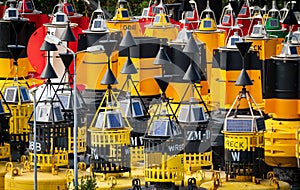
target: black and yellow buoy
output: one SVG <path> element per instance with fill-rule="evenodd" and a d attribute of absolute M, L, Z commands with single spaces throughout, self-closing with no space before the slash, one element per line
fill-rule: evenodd
<path fill-rule="evenodd" d="M 154 107 L 155 112 L 154 112 L 144 136 L 143 141 L 144 141 L 145 163 L 144 167 L 145 179 L 146 187 L 153 185 L 157 188 L 172 189 L 183 184 L 184 176 L 184 165 L 183 156 L 184 144 L 183 135 L 175 115 L 166 96 L 165 92 L 168 86 L 168 84 L 171 76 L 162 74 L 164 75 L 155 77 L 155 79 L 160 87 L 162 92 L 162 96 L 158 102 Z"/>
<path fill-rule="evenodd" d="M 4 95 L 7 103 L 12 114 L 12 116 L 10 119 L 10 127 L 9 131 L 11 138 L 11 150 L 12 160 L 18 160 L 25 152 L 28 145 L 29 126 L 27 122 L 31 113 L 33 110 L 33 104 L 28 92 L 29 86 L 27 80 L 23 78 L 21 81 L 19 78 L 18 71 L 19 67 L 18 63 L 18 59 L 25 49 L 25 46 L 19 45 L 8 45 L 8 49 L 11 55 L 14 60 L 13 66 L 17 70 L 13 80 L 5 80 L 0 90 L 4 90 Z"/>
<path fill-rule="evenodd" d="M 299 73 L 300 59 L 297 44 L 292 44 L 291 32 L 287 38 L 287 42 L 283 43 L 283 47 L 281 53 L 271 57 L 271 61 L 266 66 L 266 82 L 265 105 L 265 113 L 269 115 L 270 118 L 266 120 L 265 145 L 265 160 L 268 165 L 274 167 L 274 171 L 283 179 L 289 182 L 293 186 L 300 186 L 299 177 L 300 175 L 298 167 L 299 153 L 299 147 L 297 144 L 297 139 L 299 139 L 298 130 L 300 122 L 299 85 L 299 81 L 300 71 Z M 287 23 L 291 26 L 298 23 L 296 19 L 286 20 L 285 23 Z"/>
<path fill-rule="evenodd" d="M 264 168 L 264 137 L 265 123 L 263 114 L 252 96 L 245 87 L 253 84 L 244 66 L 235 84 L 235 85 L 242 86 L 242 90 L 238 94 L 232 105 L 227 113 L 225 118 L 223 131 L 224 135 L 225 161 L 225 170 L 226 176 L 225 180 L 221 179 L 218 172 L 216 174 L 211 182 L 203 183 L 201 186 L 208 189 L 228 189 L 237 188 L 266 189 L 272 189 L 276 188 L 285 189 L 289 189 L 290 187 L 287 183 L 280 181 L 270 173 L 268 173 L 268 180 L 263 179 L 266 172 Z M 244 59 L 249 50 L 251 43 L 247 42 L 238 42 L 236 44 L 243 58 Z M 248 104 L 249 114 L 242 113 L 238 113 L 239 104 L 243 98 Z M 258 114 L 255 114 L 253 106 L 256 107 Z"/>
<path fill-rule="evenodd" d="M 122 47 L 128 48 L 128 55 L 126 60 L 120 72 L 122 74 L 126 75 L 126 79 L 123 84 L 118 95 L 118 100 L 120 101 L 121 107 L 123 111 L 125 116 L 131 125 L 132 129 L 130 136 L 131 161 L 132 166 L 138 166 L 144 163 L 144 149 L 143 142 L 142 138 L 146 130 L 148 122 L 150 116 L 148 112 L 148 109 L 135 84 L 131 75 L 137 74 L 138 72 L 133 63 L 130 57 L 130 47 L 137 45 L 129 30 L 127 32 L 119 45 Z M 132 94 L 136 94 L 133 96 Z"/>
<path fill-rule="evenodd" d="M 199 28 L 198 29 L 193 31 L 193 35 L 194 35 L 196 39 L 206 44 L 206 49 L 207 69 L 207 79 L 210 86 L 211 80 L 211 71 L 213 59 L 213 50 L 219 47 L 224 45 L 226 36 L 225 37 L 225 32 L 226 31 L 217 29 L 217 26 L 215 17 L 214 12 L 210 9 L 209 5 L 209 1 L 207 1 L 207 8 L 201 12 L 200 19 L 201 19 Z"/>
<path fill-rule="evenodd" d="M 90 170 L 96 177 L 97 182 L 102 188 L 107 189 L 113 188 L 122 189 L 127 188 L 131 186 L 131 180 L 128 180 L 131 175 L 131 167 L 130 136 L 130 132 L 132 129 L 129 122 L 126 118 L 116 95 L 112 89 L 112 85 L 118 84 L 118 82 L 109 66 L 101 82 L 102 85 L 107 85 L 107 89 L 97 110 L 89 128 L 90 142 L 88 142 L 91 152 L 91 166 Z M 108 183 L 104 182 L 108 179 Z"/>
<path fill-rule="evenodd" d="M 33 173 L 31 169 L 35 162 L 34 158 L 35 156 L 34 151 L 36 150 L 36 167 L 39 167 L 37 186 L 38 186 L 44 189 L 48 189 L 67 188 L 67 179 L 64 172 L 58 168 L 63 167 L 67 167 L 69 163 L 68 156 L 68 133 L 68 127 L 72 126 L 73 122 L 63 117 L 60 107 L 55 100 L 53 94 L 53 85 L 51 82 L 51 78 L 58 78 L 53 68 L 49 62 L 43 71 L 41 78 L 47 79 L 44 90 L 39 99 L 35 107 L 36 113 L 31 115 L 29 119 L 30 130 L 29 139 L 29 146 L 28 148 L 29 152 L 28 159 L 23 159 L 24 166 L 21 170 L 19 167 L 14 167 L 12 163 L 8 163 L 11 165 L 9 171 L 5 176 L 5 189 L 33 189 L 34 184 L 34 180 L 32 177 Z M 37 135 L 34 137 L 35 131 Z"/>

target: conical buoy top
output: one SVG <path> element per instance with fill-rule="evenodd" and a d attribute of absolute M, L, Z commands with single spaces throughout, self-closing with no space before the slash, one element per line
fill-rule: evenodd
<path fill-rule="evenodd" d="M 155 59 L 153 64 L 156 65 L 170 64 L 172 63 L 164 48 L 161 46 L 157 55 Z"/>
<path fill-rule="evenodd" d="M 105 85 L 109 85 L 118 84 L 118 82 L 111 69 L 109 68 L 108 68 L 100 84 Z"/>
<path fill-rule="evenodd" d="M 70 26 L 69 21 L 68 23 L 60 38 L 62 41 L 73 42 L 77 41 L 76 40 L 76 38 Z"/>
<path fill-rule="evenodd" d="M 55 44 L 52 44 L 46 41 L 45 40 L 40 48 L 41 51 L 57 51 L 58 50 Z"/>
<path fill-rule="evenodd" d="M 235 42 L 235 44 L 237 47 L 242 57 L 246 57 L 245 56 L 248 52 L 252 44 L 252 42 Z"/>
<path fill-rule="evenodd" d="M 171 81 L 171 77 L 170 75 L 166 75 L 164 76 L 155 76 L 154 78 L 155 80 L 159 86 L 162 92 L 165 93 L 166 90 L 169 84 L 170 79 Z"/>
<path fill-rule="evenodd" d="M 102 40 L 98 42 L 100 43 L 98 44 L 103 45 L 104 49 L 105 52 L 108 57 L 110 57 L 112 53 L 115 49 L 117 44 L 117 40 Z"/>
<path fill-rule="evenodd" d="M 122 39 L 119 46 L 124 47 L 130 47 L 135 46 L 137 45 L 130 31 L 131 30 L 127 30 L 125 35 Z"/>
<path fill-rule="evenodd" d="M 66 68 L 70 68 L 69 67 L 71 64 L 73 60 L 74 59 L 73 54 L 67 53 L 59 53 L 61 59 L 63 63 Z"/>
<path fill-rule="evenodd" d="M 9 51 L 11 55 L 15 62 L 16 61 L 19 59 L 20 55 L 25 48 L 25 46 L 19 45 L 9 45 L 7 46 Z"/>
<path fill-rule="evenodd" d="M 121 74 L 136 74 L 137 72 L 137 71 L 130 57 L 128 57 L 121 71 Z"/>
<path fill-rule="evenodd" d="M 242 70 L 235 84 L 237 86 L 248 86 L 253 85 L 253 84 L 248 74 L 245 69 L 242 69 Z"/>
<path fill-rule="evenodd" d="M 199 83 L 201 81 L 201 77 L 199 73 L 195 67 L 194 64 L 190 64 L 190 65 L 187 70 L 183 78 L 183 80 L 188 80 L 194 83 Z"/>
<path fill-rule="evenodd" d="M 47 79 L 58 78 L 58 77 L 51 64 L 49 63 L 47 63 L 41 75 L 40 76 L 41 79 Z"/>
<path fill-rule="evenodd" d="M 198 46 L 193 36 L 192 34 L 188 41 L 183 50 L 184 53 L 199 53 L 199 51 L 200 51 Z"/>

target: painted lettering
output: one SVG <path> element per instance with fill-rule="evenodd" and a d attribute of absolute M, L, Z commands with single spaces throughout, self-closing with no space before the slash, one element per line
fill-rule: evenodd
<path fill-rule="evenodd" d="M 231 154 L 233 161 L 239 162 L 240 160 L 240 152 L 231 152 Z"/>
<path fill-rule="evenodd" d="M 184 144 L 176 144 L 174 145 L 169 145 L 168 148 L 170 152 L 178 151 L 182 151 L 184 146 L 182 145 Z"/>
<path fill-rule="evenodd" d="M 190 141 L 198 141 L 205 142 L 205 141 L 210 139 L 210 131 L 208 130 L 206 130 L 204 134 L 203 131 L 187 131 L 187 140 Z"/>

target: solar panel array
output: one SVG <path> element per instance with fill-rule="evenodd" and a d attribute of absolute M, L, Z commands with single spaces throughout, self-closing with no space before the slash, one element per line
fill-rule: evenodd
<path fill-rule="evenodd" d="M 22 101 L 25 102 L 29 102 L 30 100 L 28 89 L 24 87 L 20 87 Z"/>
<path fill-rule="evenodd" d="M 135 115 L 136 116 L 143 116 L 143 113 L 140 102 L 133 102 L 132 104 Z"/>
<path fill-rule="evenodd" d="M 226 127 L 225 131 L 230 132 L 252 132 L 253 130 L 252 119 L 226 119 Z"/>
<path fill-rule="evenodd" d="M 4 110 L 2 102 L 0 100 L 0 114 L 4 114 L 5 113 Z"/>
<path fill-rule="evenodd" d="M 256 118 L 257 131 L 264 131 L 265 129 L 265 125 L 264 118 L 262 117 L 258 117 L 260 118 Z"/>

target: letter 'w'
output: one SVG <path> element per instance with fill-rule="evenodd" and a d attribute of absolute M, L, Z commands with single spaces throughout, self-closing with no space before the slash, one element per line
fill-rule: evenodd
<path fill-rule="evenodd" d="M 235 161 L 239 162 L 240 158 L 240 152 L 231 152 L 231 154 L 233 161 Z"/>

